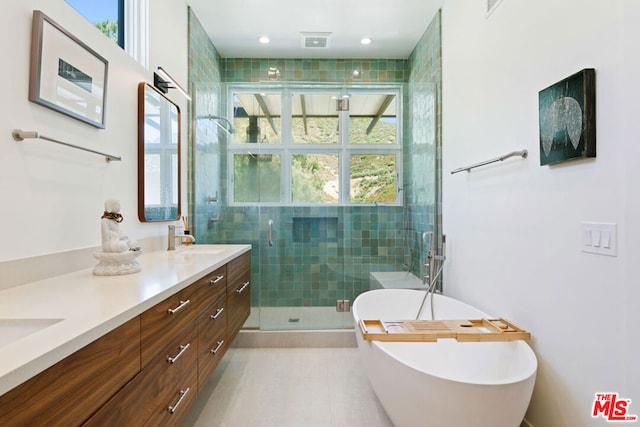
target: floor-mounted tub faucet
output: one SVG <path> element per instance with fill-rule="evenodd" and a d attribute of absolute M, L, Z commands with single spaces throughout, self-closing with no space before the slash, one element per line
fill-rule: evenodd
<path fill-rule="evenodd" d="M 437 254 L 435 248 L 435 243 L 432 235 L 431 243 L 431 247 L 428 254 L 429 266 L 429 280 L 434 281 L 437 277 L 441 271 L 442 267 L 442 263 L 446 260 L 446 236 L 442 234 L 442 254 L 440 255 Z M 440 261 L 440 270 L 436 271 L 436 261 Z"/>
<path fill-rule="evenodd" d="M 429 273 L 422 276 L 423 284 L 431 283 L 438 275 L 440 271 L 436 271 L 436 264 L 434 261 L 444 262 L 446 258 L 446 236 L 442 235 L 442 255 L 438 255 L 436 252 L 434 235 L 433 231 L 429 231 L 422 234 L 422 241 L 423 251 L 426 246 L 428 235 L 430 238 L 430 246 L 426 257 L 428 261 L 423 264 L 424 268 L 429 268 Z"/>
<path fill-rule="evenodd" d="M 180 234 L 176 235 L 175 232 L 175 225 L 169 225 L 168 228 L 168 246 L 167 250 L 171 251 L 176 249 L 175 245 L 175 241 L 177 238 L 186 239 L 190 241 L 191 243 L 195 243 L 195 239 L 193 235 L 187 234 Z"/>
<path fill-rule="evenodd" d="M 442 255 L 437 255 L 435 248 L 434 236 L 433 232 L 424 232 L 422 238 L 424 248 L 426 245 L 426 239 L 429 234 L 431 237 L 430 248 L 427 254 L 427 258 L 428 262 L 423 265 L 429 268 L 429 275 L 423 275 L 423 284 L 427 285 L 427 290 L 421 304 L 415 319 L 419 319 L 420 314 L 429 295 L 431 295 L 431 319 L 435 319 L 433 304 L 433 294 L 435 291 L 438 276 L 441 274 L 444 262 L 446 259 L 446 236 L 442 234 Z M 436 261 L 439 261 L 439 267 L 436 271 Z"/>

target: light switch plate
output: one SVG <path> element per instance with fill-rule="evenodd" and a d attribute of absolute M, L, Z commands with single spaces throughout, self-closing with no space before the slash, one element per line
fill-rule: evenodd
<path fill-rule="evenodd" d="M 617 256 L 617 223 L 608 223 L 582 222 L 582 251 L 584 252 L 612 256 Z"/>

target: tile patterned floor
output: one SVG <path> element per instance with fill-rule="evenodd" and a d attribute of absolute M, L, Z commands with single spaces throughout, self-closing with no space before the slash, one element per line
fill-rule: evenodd
<path fill-rule="evenodd" d="M 393 427 L 370 386 L 359 360 L 356 348 L 231 348 L 224 357 L 208 384 L 204 388 L 183 425 L 190 427 L 212 427 L 216 426 L 235 427 L 340 427 L 344 426 Z"/>

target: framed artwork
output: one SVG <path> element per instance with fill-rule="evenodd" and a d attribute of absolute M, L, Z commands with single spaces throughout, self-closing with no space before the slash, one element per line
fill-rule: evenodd
<path fill-rule="evenodd" d="M 539 92 L 540 161 L 541 166 L 582 158 L 596 157 L 596 126 L 595 103 L 595 69 L 584 69 Z"/>
<path fill-rule="evenodd" d="M 33 11 L 29 100 L 99 128 L 105 128 L 106 91 L 107 87 L 108 62 L 102 57 L 39 10 Z"/>

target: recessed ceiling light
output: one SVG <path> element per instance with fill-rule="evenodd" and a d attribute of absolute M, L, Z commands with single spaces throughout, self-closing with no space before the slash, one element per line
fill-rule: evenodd
<path fill-rule="evenodd" d="M 265 36 L 262 36 L 258 39 L 260 43 L 264 44 L 268 44 L 270 41 L 269 37 Z"/>
<path fill-rule="evenodd" d="M 361 39 L 361 44 L 366 45 L 370 44 L 373 41 L 370 39 L 371 38 L 365 37 Z"/>

